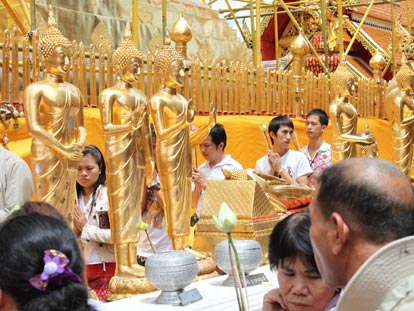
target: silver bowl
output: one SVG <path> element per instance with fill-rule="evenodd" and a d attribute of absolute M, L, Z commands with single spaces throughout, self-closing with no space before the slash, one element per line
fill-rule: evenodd
<path fill-rule="evenodd" d="M 155 303 L 160 304 L 177 305 L 181 305 L 181 301 L 179 295 L 184 292 L 184 288 L 190 284 L 196 277 L 198 273 L 197 259 L 194 255 L 184 251 L 169 251 L 155 254 L 147 258 L 145 268 L 146 278 L 157 288 L 161 290 L 161 294 L 156 298 Z"/>
<path fill-rule="evenodd" d="M 252 240 L 233 240 L 240 260 L 240 264 L 243 270 L 245 275 L 247 275 L 258 267 L 262 259 L 262 253 L 260 244 L 256 241 Z M 234 281 L 232 273 L 232 268 L 230 262 L 229 251 L 228 244 L 229 246 L 228 240 L 224 240 L 216 245 L 214 253 L 216 263 L 219 268 L 224 272 L 228 274 L 228 277 L 223 283 L 224 286 L 234 286 Z M 231 250 L 235 269 L 237 269 L 236 265 L 235 256 L 233 250 Z"/>

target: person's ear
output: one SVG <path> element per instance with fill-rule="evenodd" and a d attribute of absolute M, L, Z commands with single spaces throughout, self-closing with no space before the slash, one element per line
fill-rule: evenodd
<path fill-rule="evenodd" d="M 270 131 L 269 134 L 270 137 L 274 139 L 276 139 L 277 136 L 276 135 L 273 131 Z"/>
<path fill-rule="evenodd" d="M 333 254 L 337 255 L 342 251 L 348 240 L 350 232 L 349 227 L 345 220 L 344 219 L 339 213 L 335 212 L 331 214 L 331 222 L 333 231 L 333 235 L 332 252 Z"/>
<path fill-rule="evenodd" d="M 217 149 L 220 150 L 224 150 L 224 142 L 220 142 Z"/>
<path fill-rule="evenodd" d="M 326 130 L 327 126 L 326 125 L 322 125 L 321 127 L 321 131 L 324 132 Z"/>

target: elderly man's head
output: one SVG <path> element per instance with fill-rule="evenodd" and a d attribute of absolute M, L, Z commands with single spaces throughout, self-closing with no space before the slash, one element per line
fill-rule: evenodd
<path fill-rule="evenodd" d="M 323 279 L 330 286 L 344 286 L 351 275 L 346 270 L 354 259 L 355 245 L 364 245 L 374 251 L 383 245 L 397 239 L 414 234 L 414 191 L 409 179 L 399 168 L 387 161 L 376 158 L 352 158 L 341 162 L 324 171 L 318 180 L 313 201 L 310 207 L 310 212 L 312 224 L 310 232 L 316 260 Z"/>

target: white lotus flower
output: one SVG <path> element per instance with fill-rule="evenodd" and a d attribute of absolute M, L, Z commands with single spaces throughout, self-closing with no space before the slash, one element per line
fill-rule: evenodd
<path fill-rule="evenodd" d="M 229 233 L 233 230 L 237 223 L 237 216 L 225 202 L 224 202 L 222 203 L 221 203 L 219 212 L 218 216 L 214 215 L 213 216 L 213 220 L 217 228 L 221 231 L 225 233 Z"/>

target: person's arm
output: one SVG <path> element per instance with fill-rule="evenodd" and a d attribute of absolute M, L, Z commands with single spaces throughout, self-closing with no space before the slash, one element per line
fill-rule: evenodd
<path fill-rule="evenodd" d="M 99 215 L 97 211 L 105 213 L 108 213 L 108 205 L 107 192 L 103 190 L 101 185 L 101 188 L 97 190 L 96 197 L 96 205 L 92 206 L 92 211 L 90 217 L 97 217 L 91 221 L 96 223 L 96 225 L 87 221 L 85 215 L 82 215 L 85 217 L 80 224 L 84 226 L 78 228 L 80 232 L 80 236 L 81 240 L 86 241 L 90 241 L 106 243 L 110 243 L 110 239 L 111 235 L 109 228 L 99 228 Z M 109 214 L 106 220 L 109 222 Z M 76 207 L 75 209 L 75 219 L 76 217 Z M 100 207 L 104 207 L 101 211 Z M 75 227 L 76 225 L 76 219 L 75 221 Z M 82 214 L 84 212 L 80 211 Z"/>
<path fill-rule="evenodd" d="M 81 146 L 78 144 L 74 144 L 66 146 L 63 144 L 44 128 L 40 121 L 39 105 L 42 101 L 43 93 L 44 91 L 42 87 L 35 83 L 33 83 L 24 90 L 24 103 L 27 126 L 32 137 L 38 140 L 57 153 L 68 159 L 79 161 L 82 157 Z"/>
<path fill-rule="evenodd" d="M 4 185 L 5 193 L 5 202 L 6 216 L 11 209 L 17 204 L 22 205 L 27 201 L 31 200 L 34 188 L 33 183 L 32 175 L 30 169 L 24 160 L 20 158 L 16 154 L 15 159 L 11 158 L 7 160 L 6 177 L 6 184 Z"/>
<path fill-rule="evenodd" d="M 308 176 L 310 176 L 313 172 L 308 160 L 304 154 L 300 153 L 297 157 L 296 162 L 296 177 L 297 175 L 295 184 L 303 185 L 307 186 L 309 182 L 309 180 Z"/>
<path fill-rule="evenodd" d="M 101 93 L 99 100 L 100 104 L 101 118 L 103 127 L 103 131 L 105 136 L 112 135 L 116 135 L 129 133 L 133 131 L 133 127 L 131 122 L 127 122 L 126 124 L 118 124 L 114 125 L 112 118 L 113 110 L 112 112 L 113 105 L 116 101 L 116 94 L 111 90 L 106 90 Z"/>

